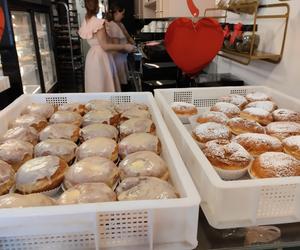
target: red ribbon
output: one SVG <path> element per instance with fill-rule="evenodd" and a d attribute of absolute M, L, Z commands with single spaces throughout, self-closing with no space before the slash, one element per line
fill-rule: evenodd
<path fill-rule="evenodd" d="M 195 4 L 194 4 L 193 0 L 186 0 L 187 2 L 188 7 L 192 15 L 192 16 L 197 17 L 199 16 L 199 10 Z"/>
<path fill-rule="evenodd" d="M 223 32 L 224 36 L 224 38 L 228 38 L 230 35 L 230 30 L 228 25 L 227 24 L 224 28 Z"/>
<path fill-rule="evenodd" d="M 230 44 L 232 45 L 235 41 L 237 37 L 241 36 L 242 32 L 242 25 L 243 27 L 242 23 L 238 23 L 234 25 L 234 29 L 233 33 L 230 38 Z"/>

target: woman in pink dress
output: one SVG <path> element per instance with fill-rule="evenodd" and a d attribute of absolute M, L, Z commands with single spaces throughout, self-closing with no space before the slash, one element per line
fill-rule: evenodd
<path fill-rule="evenodd" d="M 109 22 L 107 22 L 107 33 L 110 38 L 111 38 L 113 43 L 116 44 L 125 44 L 127 43 L 134 44 L 134 40 L 131 38 L 122 22 L 121 22 L 124 17 L 125 13 L 125 8 L 120 4 L 115 4 L 117 3 L 110 5 L 110 9 L 107 17 L 106 17 Z M 128 82 L 128 75 L 127 54 L 125 53 L 114 52 L 113 55 L 118 74 L 119 80 L 121 84 L 127 84 Z"/>
<path fill-rule="evenodd" d="M 110 52 L 116 51 L 127 53 L 131 52 L 136 48 L 130 44 L 112 44 L 107 35 L 105 25 L 106 21 L 103 19 L 99 19 L 95 16 L 99 13 L 99 4 L 98 0 L 85 0 L 86 16 L 78 32 L 82 39 L 86 39 L 90 47 L 89 51 L 86 57 L 85 68 L 85 92 L 108 92 L 121 91 L 117 71 L 112 54 Z"/>

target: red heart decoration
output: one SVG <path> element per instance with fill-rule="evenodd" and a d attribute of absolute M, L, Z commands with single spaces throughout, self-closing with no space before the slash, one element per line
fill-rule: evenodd
<path fill-rule="evenodd" d="M 200 71 L 211 62 L 221 48 L 224 38 L 223 31 L 219 23 L 215 20 L 211 18 L 204 18 L 195 23 L 191 20 L 187 18 L 179 18 L 172 22 L 169 26 L 165 36 L 165 46 L 170 56 L 178 67 L 184 72 L 190 75 L 194 75 Z"/>
<path fill-rule="evenodd" d="M 3 33 L 5 28 L 5 19 L 2 7 L 0 7 L 0 41 L 1 43 Z"/>

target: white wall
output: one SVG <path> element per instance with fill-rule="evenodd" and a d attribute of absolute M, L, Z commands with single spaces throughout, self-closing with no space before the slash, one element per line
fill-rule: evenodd
<path fill-rule="evenodd" d="M 262 61 L 254 61 L 249 64 L 251 65 L 246 66 L 234 62 L 230 60 L 218 57 L 216 61 L 218 65 L 218 73 L 229 72 L 237 76 L 246 81 L 246 83 L 251 84 L 267 85 L 289 94 L 298 98 L 300 98 L 300 31 L 299 27 L 300 21 L 300 7 L 299 0 L 292 0 L 287 2 L 290 6 L 290 17 L 285 47 L 282 60 L 279 64 L 274 64 Z M 265 28 L 258 27 L 258 33 L 262 35 L 262 40 L 260 47 L 274 51 L 278 51 L 280 36 L 283 30 L 283 23 L 272 19 L 265 23 Z M 263 0 L 262 3 L 277 3 L 280 1 L 270 0 Z"/>

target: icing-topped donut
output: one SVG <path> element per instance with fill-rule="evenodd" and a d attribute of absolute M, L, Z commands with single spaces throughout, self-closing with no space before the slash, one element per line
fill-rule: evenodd
<path fill-rule="evenodd" d="M 12 127 L 28 127 L 30 126 L 34 128 L 39 132 L 47 126 L 48 124 L 47 120 L 43 117 L 35 114 L 24 114 L 19 117 L 12 123 Z"/>
<path fill-rule="evenodd" d="M 118 132 L 117 128 L 111 125 L 106 124 L 102 124 L 94 123 L 96 124 L 91 124 L 82 128 L 80 131 L 80 141 L 82 142 L 98 137 L 104 137 L 109 138 L 117 141 L 119 132 Z"/>
<path fill-rule="evenodd" d="M 120 131 L 120 135 L 121 139 L 131 134 L 136 133 L 144 132 L 145 133 L 150 133 L 155 134 L 156 128 L 156 127 L 153 121 L 147 118 L 132 118 L 128 120 L 127 120 L 120 124 L 120 128 L 119 126 Z"/>
<path fill-rule="evenodd" d="M 134 108 L 142 110 L 148 110 L 148 106 L 145 104 L 132 102 L 129 102 L 125 103 L 121 103 L 117 105 L 116 106 L 115 108 L 118 113 L 124 113 L 124 112 Z"/>
<path fill-rule="evenodd" d="M 78 103 L 74 102 L 76 103 L 67 103 L 60 106 L 58 106 L 58 110 L 61 111 L 67 111 L 76 112 L 80 114 L 80 115 L 84 115 L 86 113 L 86 109 L 84 104 Z"/>
<path fill-rule="evenodd" d="M 269 124 L 268 124 L 266 128 L 266 133 L 270 135 L 274 136 L 282 140 L 290 136 L 299 135 L 300 135 L 300 123 L 292 122 L 273 122 Z"/>
<path fill-rule="evenodd" d="M 81 160 L 72 165 L 67 171 L 65 175 L 64 184 L 67 189 L 78 184 L 89 183 L 101 183 L 101 182 L 105 183 L 112 188 L 119 179 L 119 170 L 117 166 L 116 166 L 114 162 L 106 158 L 94 156 L 95 157 L 88 157 Z"/>
<path fill-rule="evenodd" d="M 121 114 L 121 122 L 123 122 L 129 119 L 134 118 L 138 118 L 151 119 L 151 115 L 149 111 L 137 108 L 133 108 L 126 111 Z"/>
<path fill-rule="evenodd" d="M 47 206 L 51 206 L 56 204 L 54 200 L 44 194 L 36 193 L 25 195 L 14 193 L 9 193 L 0 197 L 0 208 L 17 208 L 32 207 Z"/>
<path fill-rule="evenodd" d="M 82 118 L 81 115 L 76 112 L 68 111 L 56 111 L 51 117 L 49 121 L 50 123 L 55 124 L 53 123 L 58 123 L 73 124 L 79 127 L 80 127 L 82 122 Z"/>
<path fill-rule="evenodd" d="M 246 99 L 250 102 L 261 101 L 270 101 L 271 99 L 272 98 L 268 95 L 262 92 L 256 91 L 258 92 L 253 92 L 246 95 Z"/>
<path fill-rule="evenodd" d="M 7 130 L 5 134 L 0 138 L 0 141 L 4 142 L 5 141 L 12 139 L 16 139 L 26 141 L 34 145 L 36 145 L 38 141 L 39 137 L 39 135 L 36 129 L 32 127 L 14 127 L 14 128 Z"/>
<path fill-rule="evenodd" d="M 206 111 L 208 112 L 201 113 L 197 115 L 197 117 L 196 122 L 199 123 L 213 122 L 220 123 L 226 125 L 229 119 L 225 114 L 221 112 L 211 111 Z"/>
<path fill-rule="evenodd" d="M 35 157 L 45 156 L 50 155 L 58 156 L 59 157 L 68 163 L 72 161 L 75 157 L 77 146 L 75 143 L 69 140 L 63 139 L 48 139 L 43 141 L 42 141 L 36 145 L 34 149 L 34 153 Z"/>
<path fill-rule="evenodd" d="M 51 104 L 45 103 L 33 103 L 29 105 L 28 105 L 22 113 L 23 114 L 34 114 L 43 117 L 47 119 L 50 118 L 53 113 L 54 113 L 55 109 Z"/>
<path fill-rule="evenodd" d="M 284 149 L 285 152 L 293 156 L 297 159 L 300 160 L 300 136 L 292 136 L 287 138 L 282 141 Z"/>
<path fill-rule="evenodd" d="M 274 111 L 273 110 L 272 116 L 273 114 L 274 121 L 291 121 L 300 123 L 300 112 L 295 111 L 288 109 L 278 109 Z"/>
<path fill-rule="evenodd" d="M 90 111 L 84 115 L 83 120 L 83 127 L 84 127 L 91 124 L 100 123 L 107 124 L 115 126 L 117 126 L 119 122 L 120 115 L 114 111 L 106 108 L 104 109 L 98 110 L 94 110 Z"/>
<path fill-rule="evenodd" d="M 241 118 L 242 117 L 234 117 L 228 121 L 227 125 L 230 129 L 232 133 L 238 135 L 244 133 L 260 133 L 264 134 L 265 132 L 265 128 L 261 125 L 255 121 L 253 121 Z"/>
<path fill-rule="evenodd" d="M 192 134 L 193 138 L 197 140 L 200 143 L 205 143 L 212 140 L 221 139 L 228 139 L 228 141 L 231 137 L 231 133 L 227 126 L 218 123 L 212 122 L 208 122 L 206 123 L 200 124 L 193 129 Z"/>
<path fill-rule="evenodd" d="M 248 120 L 255 121 L 263 125 L 266 125 L 273 121 L 273 118 L 271 113 L 263 109 L 259 108 L 247 108 L 243 110 L 242 110 L 240 114 L 241 117 Z"/>
<path fill-rule="evenodd" d="M 274 102 L 270 101 L 254 101 L 256 102 L 251 102 L 246 105 L 245 108 L 260 108 L 265 110 L 269 112 L 273 112 L 274 110 L 278 108 L 278 107 Z"/>
<path fill-rule="evenodd" d="M 19 169 L 16 174 L 16 188 L 18 192 L 23 194 L 36 193 L 52 190 L 53 189 L 59 187 L 63 180 L 65 172 L 68 167 L 67 163 L 63 160 L 56 156 L 44 156 L 32 159 L 23 164 Z"/>
<path fill-rule="evenodd" d="M 33 155 L 33 145 L 28 142 L 27 142 L 20 140 L 15 139 L 11 139 L 11 140 L 6 141 L 1 145 L 0 146 L 0 160 L 2 160 L 6 162 L 12 166 L 15 171 L 17 171 L 22 164 L 31 159 L 32 159 Z"/>
<path fill-rule="evenodd" d="M 236 94 L 228 94 L 230 95 L 223 96 L 219 98 L 219 101 L 222 102 L 227 102 L 233 104 L 237 106 L 241 109 L 248 103 L 247 99 L 243 96 Z"/>
<path fill-rule="evenodd" d="M 84 184 L 79 184 L 73 187 L 72 187 L 63 193 L 57 201 L 58 205 L 75 204 L 86 203 L 90 203 L 107 202 L 116 201 L 116 195 L 110 187 L 109 187 L 104 183 L 82 183 Z"/>
<path fill-rule="evenodd" d="M 129 154 L 134 153 L 140 151 L 151 151 L 157 153 L 155 154 L 160 154 L 161 152 L 161 144 L 159 139 L 157 136 L 147 133 L 135 133 L 126 137 L 119 142 L 119 155 L 123 158 Z"/>
<path fill-rule="evenodd" d="M 110 100 L 106 100 L 96 99 L 94 100 L 90 100 L 85 106 L 88 111 L 95 110 L 109 109 L 113 111 L 114 111 L 114 105 Z"/>
<path fill-rule="evenodd" d="M 255 159 L 251 167 L 250 172 L 251 176 L 255 178 L 268 178 L 279 177 L 300 176 L 300 161 L 290 155 L 280 152 L 266 152 Z"/>
<path fill-rule="evenodd" d="M 187 116 L 195 115 L 198 112 L 196 106 L 190 103 L 182 102 L 173 102 L 171 105 L 172 110 L 178 115 Z"/>
<path fill-rule="evenodd" d="M 231 103 L 225 102 L 217 102 L 217 103 L 209 109 L 212 111 L 214 111 L 221 112 L 227 115 L 227 117 L 231 118 L 234 117 L 239 116 L 240 113 L 240 109 L 235 105 Z"/>
<path fill-rule="evenodd" d="M 115 161 L 118 159 L 118 147 L 117 143 L 113 140 L 109 138 L 101 137 L 97 137 L 92 139 L 91 139 L 84 142 L 80 145 L 77 151 L 77 154 L 78 160 L 93 156 L 98 156 L 102 157 Z"/>
<path fill-rule="evenodd" d="M 121 182 L 117 189 L 118 201 L 127 200 L 145 200 L 164 199 L 168 199 L 177 198 L 178 196 L 175 189 L 172 185 L 165 181 L 155 177 L 128 177 Z"/>
<path fill-rule="evenodd" d="M 9 192 L 9 191 L 15 183 L 15 172 L 13 168 L 7 163 L 1 160 L 0 161 L 0 196 L 5 194 Z"/>
<path fill-rule="evenodd" d="M 252 156 L 257 156 L 263 153 L 270 151 L 276 152 L 280 152 L 283 150 L 281 141 L 275 137 L 270 136 L 270 135 L 255 133 L 245 133 L 239 135 L 235 137 L 232 141 L 238 143 L 244 147 Z"/>
<path fill-rule="evenodd" d="M 70 140 L 74 142 L 77 142 L 79 137 L 80 128 L 77 126 L 73 124 L 70 124 L 58 123 L 56 124 L 51 124 L 41 131 L 39 137 L 41 141 L 48 139 L 66 139 Z"/>
<path fill-rule="evenodd" d="M 150 151 L 140 151 L 128 155 L 120 162 L 119 166 L 121 179 L 124 179 L 128 177 L 149 176 L 160 178 L 168 181 L 168 168 L 166 162 L 159 156 L 155 153 Z"/>

